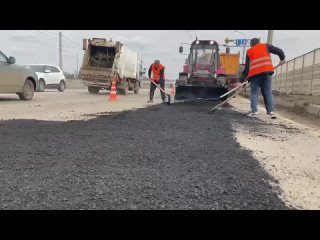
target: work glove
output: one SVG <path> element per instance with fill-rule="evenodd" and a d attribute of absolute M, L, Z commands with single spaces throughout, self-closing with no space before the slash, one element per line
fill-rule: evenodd
<path fill-rule="evenodd" d="M 281 61 L 280 60 L 279 65 L 285 64 L 283 63 L 286 63 L 286 60 L 285 59 Z"/>

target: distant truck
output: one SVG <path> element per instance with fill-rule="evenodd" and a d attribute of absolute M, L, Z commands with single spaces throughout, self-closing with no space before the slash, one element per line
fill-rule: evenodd
<path fill-rule="evenodd" d="M 239 80 L 240 78 L 240 74 L 241 74 L 243 70 L 241 65 L 240 64 L 240 53 L 220 53 L 220 63 L 221 73 L 225 74 L 226 79 L 226 83 L 228 86 L 229 90 L 230 90 L 236 87 L 240 84 Z"/>
<path fill-rule="evenodd" d="M 140 88 L 139 69 L 138 55 L 136 52 L 132 51 L 126 46 L 118 41 L 114 43 L 112 40 L 108 41 L 106 39 L 98 38 L 91 39 L 83 39 L 83 50 L 85 51 L 81 68 L 80 70 L 81 74 L 80 74 L 82 81 L 88 88 L 89 93 L 98 94 L 100 89 L 111 90 L 112 80 L 114 77 L 116 81 L 117 93 L 126 95 L 130 89 L 136 94 L 138 93 Z"/>

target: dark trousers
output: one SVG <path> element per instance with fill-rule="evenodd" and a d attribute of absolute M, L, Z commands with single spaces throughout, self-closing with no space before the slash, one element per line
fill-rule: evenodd
<path fill-rule="evenodd" d="M 157 88 L 155 84 L 151 82 L 150 83 L 150 100 L 153 100 L 155 89 Z M 164 91 L 165 88 L 165 82 L 162 78 L 158 84 Z M 164 93 L 160 90 L 159 90 L 161 94 L 162 101 L 165 101 L 165 93 Z"/>

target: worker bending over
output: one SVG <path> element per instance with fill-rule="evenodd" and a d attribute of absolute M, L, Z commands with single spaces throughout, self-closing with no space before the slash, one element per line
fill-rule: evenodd
<path fill-rule="evenodd" d="M 165 85 L 164 72 L 165 68 L 162 64 L 161 65 L 159 60 L 155 60 L 153 64 L 150 67 L 148 73 L 149 78 L 150 78 L 164 90 L 165 89 Z M 147 102 L 153 102 L 153 99 L 155 90 L 157 87 L 154 83 L 150 82 L 150 86 L 149 101 Z M 164 94 L 161 90 L 160 92 L 163 103 L 165 102 L 165 92 Z M 152 74 L 152 79 L 151 76 L 151 72 Z"/>

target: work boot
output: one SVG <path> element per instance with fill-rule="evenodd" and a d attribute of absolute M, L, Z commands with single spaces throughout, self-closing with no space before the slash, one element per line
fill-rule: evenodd
<path fill-rule="evenodd" d="M 273 112 L 268 113 L 269 116 L 270 114 L 271 119 L 276 119 L 277 118 L 276 113 L 272 111 Z"/>
<path fill-rule="evenodd" d="M 153 103 L 153 100 L 149 100 L 146 102 L 150 103 Z"/>

